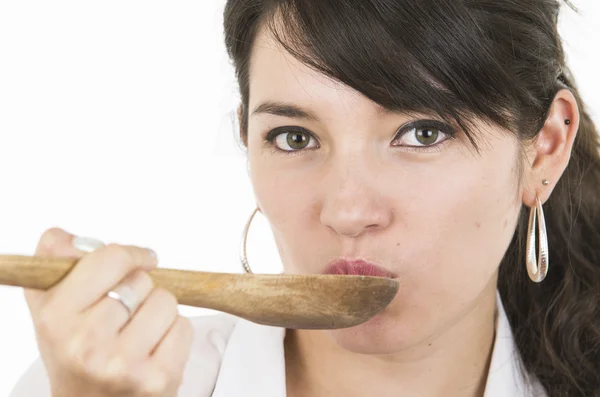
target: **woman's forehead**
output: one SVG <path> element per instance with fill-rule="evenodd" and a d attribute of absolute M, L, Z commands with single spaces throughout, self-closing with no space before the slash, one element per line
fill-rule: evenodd
<path fill-rule="evenodd" d="M 304 108 L 316 109 L 325 117 L 334 119 L 365 120 L 379 119 L 382 115 L 411 114 L 432 115 L 454 125 L 458 124 L 476 148 L 474 124 L 476 118 L 481 118 L 498 121 L 497 113 L 502 111 L 500 104 L 490 102 L 491 96 L 499 97 L 481 74 L 473 75 L 452 61 L 455 55 L 449 55 L 445 58 L 440 54 L 435 56 L 436 64 L 425 62 L 429 57 L 426 53 L 439 51 L 439 45 L 413 53 L 404 44 L 409 37 L 398 38 L 398 44 L 382 43 L 380 38 L 374 41 L 372 35 L 363 38 L 366 42 L 356 47 L 350 45 L 361 38 L 352 36 L 329 45 L 330 36 L 326 27 L 320 26 L 326 33 L 295 31 L 293 25 L 282 27 L 281 22 L 262 23 L 254 37 L 248 61 L 248 106 L 250 113 L 264 102 L 292 103 Z M 486 86 L 485 93 L 476 91 Z M 447 85 L 448 80 L 452 82 L 454 89 Z M 501 127 L 509 128 L 502 120 Z M 422 54 L 423 60 L 415 54 Z"/>
<path fill-rule="evenodd" d="M 250 97 L 249 106 L 251 111 L 267 103 L 292 104 L 307 109 L 313 109 L 318 108 L 320 113 L 326 114 L 330 111 L 341 108 L 354 109 L 359 106 L 368 106 L 373 113 L 379 115 L 385 113 L 385 109 L 376 103 L 371 101 L 359 92 L 348 86 L 308 67 L 289 53 L 270 35 L 261 30 L 256 38 L 250 61 L 249 76 Z"/>

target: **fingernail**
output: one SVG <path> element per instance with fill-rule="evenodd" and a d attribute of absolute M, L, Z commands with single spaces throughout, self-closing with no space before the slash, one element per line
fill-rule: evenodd
<path fill-rule="evenodd" d="M 79 236 L 75 236 L 72 241 L 72 244 L 74 248 L 84 252 L 92 252 L 97 249 L 106 245 L 101 241 L 97 239 L 86 237 Z"/>
<path fill-rule="evenodd" d="M 147 248 L 147 249 L 149 253 L 152 258 L 157 259 L 157 255 L 155 251 L 149 248 Z"/>

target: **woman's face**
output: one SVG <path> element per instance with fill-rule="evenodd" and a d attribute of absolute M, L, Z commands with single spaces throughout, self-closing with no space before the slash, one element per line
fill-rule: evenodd
<path fill-rule="evenodd" d="M 396 273 L 401 286 L 393 302 L 379 315 L 365 324 L 347 329 L 328 331 L 338 344 L 349 350 L 376 353 L 389 353 L 413 346 L 449 328 L 475 309 L 478 301 L 495 299 L 497 268 L 512 238 L 521 204 L 518 166 L 518 141 L 509 133 L 482 123 L 476 128 L 481 153 L 476 153 L 462 132 L 451 138 L 438 125 L 401 129 L 413 121 L 437 119 L 431 115 L 412 115 L 382 112 L 378 105 L 352 89 L 309 69 L 280 48 L 262 32 L 256 39 L 251 59 L 248 146 L 249 169 L 257 203 L 270 224 L 286 273 L 321 273 L 329 261 L 338 257 L 366 259 Z M 312 113 L 314 119 L 291 114 L 286 116 L 251 112 L 266 101 L 288 104 Z M 265 137 L 276 128 L 278 134 L 270 145 Z"/>

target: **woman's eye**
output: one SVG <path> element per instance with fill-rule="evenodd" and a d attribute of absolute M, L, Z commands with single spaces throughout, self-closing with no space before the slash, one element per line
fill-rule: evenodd
<path fill-rule="evenodd" d="M 396 146 L 421 147 L 425 147 L 434 146 L 444 141 L 452 136 L 450 128 L 443 123 L 432 121 L 422 121 L 410 124 L 401 129 L 395 142 L 401 142 L 401 145 Z"/>
<path fill-rule="evenodd" d="M 392 145 L 397 146 L 409 147 L 415 149 L 425 149 L 429 147 L 433 147 L 454 136 L 454 130 L 448 124 L 434 120 L 420 120 L 409 123 L 402 127 L 393 142 L 400 142 L 400 145 Z M 275 150 L 289 154 L 313 148 L 318 147 L 318 142 L 312 133 L 300 127 L 278 127 L 268 132 L 265 138 L 264 138 L 268 145 L 275 147 Z"/>
<path fill-rule="evenodd" d="M 316 139 L 309 133 L 300 129 L 287 128 L 283 129 L 278 128 L 278 129 L 272 131 L 267 135 L 266 140 L 273 144 L 279 150 L 287 152 L 293 152 L 311 148 L 316 146 Z"/>

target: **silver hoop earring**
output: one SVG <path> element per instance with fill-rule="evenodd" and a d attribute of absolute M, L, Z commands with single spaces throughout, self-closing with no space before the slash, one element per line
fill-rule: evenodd
<path fill-rule="evenodd" d="M 528 274 L 531 280 L 538 283 L 544 280 L 547 274 L 549 265 L 549 255 L 547 233 L 542 205 L 538 197 L 536 195 L 536 205 L 531 208 L 530 212 L 528 228 L 528 236 L 526 246 L 526 263 Z M 536 232 L 535 228 L 536 218 L 536 214 L 538 219 L 539 247 L 538 251 L 539 261 L 536 256 Z"/>
<path fill-rule="evenodd" d="M 251 274 L 253 273 L 248 263 L 246 251 L 246 244 L 248 232 L 252 221 L 256 213 L 260 211 L 260 209 L 258 206 L 252 213 L 247 222 L 244 229 L 242 237 L 241 250 L 240 260 L 245 273 Z"/>

